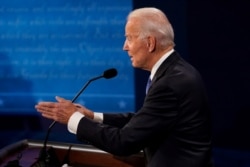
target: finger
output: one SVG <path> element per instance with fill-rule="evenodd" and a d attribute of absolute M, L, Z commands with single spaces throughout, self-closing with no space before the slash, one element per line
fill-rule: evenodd
<path fill-rule="evenodd" d="M 40 110 L 39 112 L 44 116 L 49 117 L 53 117 L 55 114 L 49 110 Z"/>
<path fill-rule="evenodd" d="M 70 102 L 70 101 L 58 96 L 55 97 L 58 102 L 61 103 L 66 102 Z"/>
<path fill-rule="evenodd" d="M 50 111 L 51 108 L 41 106 L 37 105 L 36 107 L 35 105 L 36 110 L 41 113 L 51 113 L 51 109 Z"/>
<path fill-rule="evenodd" d="M 35 109 L 40 112 L 48 111 L 53 108 L 52 105 L 41 105 L 37 104 L 39 105 L 35 105 Z"/>
<path fill-rule="evenodd" d="M 82 105 L 75 103 L 73 104 L 78 108 L 83 108 Z"/>
<path fill-rule="evenodd" d="M 56 120 L 56 119 L 55 115 L 50 112 L 41 112 L 41 114 L 43 117 L 51 119 Z"/>
<path fill-rule="evenodd" d="M 54 108 L 50 108 L 46 106 L 42 106 L 36 105 L 35 107 L 38 112 L 41 113 L 42 116 L 50 119 L 54 119 L 55 120 L 56 119 L 56 115 L 55 114 L 57 113 L 54 112 Z"/>
<path fill-rule="evenodd" d="M 56 103 L 52 102 L 40 102 L 35 106 L 40 107 L 45 107 L 52 108 L 56 106 Z"/>

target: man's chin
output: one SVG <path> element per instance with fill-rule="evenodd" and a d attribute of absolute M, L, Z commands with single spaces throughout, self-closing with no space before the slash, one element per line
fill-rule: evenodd
<path fill-rule="evenodd" d="M 134 62 L 132 62 L 132 66 L 135 68 L 138 68 Z"/>

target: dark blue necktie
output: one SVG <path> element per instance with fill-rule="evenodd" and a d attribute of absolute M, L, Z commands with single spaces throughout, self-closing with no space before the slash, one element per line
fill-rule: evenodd
<path fill-rule="evenodd" d="M 146 87 L 146 95 L 148 91 L 148 90 L 151 85 L 151 80 L 149 76 L 148 81 Z"/>

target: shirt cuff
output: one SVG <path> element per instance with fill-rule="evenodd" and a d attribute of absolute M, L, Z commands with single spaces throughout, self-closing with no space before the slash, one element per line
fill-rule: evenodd
<path fill-rule="evenodd" d="M 94 112 L 94 120 L 93 118 L 94 121 L 99 123 L 103 123 L 103 113 Z"/>
<path fill-rule="evenodd" d="M 78 125 L 80 121 L 84 116 L 83 114 L 77 111 L 78 112 L 73 113 L 69 120 L 67 125 L 68 129 L 69 132 L 75 134 L 76 134 Z"/>

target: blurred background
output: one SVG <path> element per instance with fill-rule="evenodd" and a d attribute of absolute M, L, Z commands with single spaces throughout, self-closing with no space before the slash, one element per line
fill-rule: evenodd
<path fill-rule="evenodd" d="M 0 0 L 0 114 L 0 148 L 24 139 L 44 140 L 48 128 L 52 121 L 41 117 L 34 109 L 34 105 L 40 101 L 54 100 L 56 95 L 71 99 L 89 79 L 101 75 L 107 69 L 115 67 L 118 71 L 118 77 L 109 80 L 101 79 L 92 83 L 76 101 L 96 111 L 105 112 L 120 112 L 135 111 L 140 108 L 144 97 L 144 87 L 148 73 L 141 70 L 133 69 L 127 55 L 122 49 L 124 38 L 124 27 L 127 14 L 133 9 L 143 7 L 157 7 L 165 12 L 173 26 L 175 33 L 176 50 L 188 61 L 199 70 L 203 77 L 208 91 L 212 112 L 213 128 L 213 155 L 216 167 L 250 167 L 250 145 L 250 107 L 249 102 L 250 68 L 249 64 L 250 56 L 250 28 L 249 24 L 250 12 L 250 1 L 244 0 L 206 0 L 202 1 L 196 0 L 178 0 L 174 1 L 166 0 L 122 0 L 118 1 L 106 0 L 58 0 L 54 1 L 44 0 L 5 1 Z M 74 136 L 69 133 L 64 125 L 56 124 L 53 128 L 49 137 L 49 141 L 54 141 L 74 143 L 79 143 Z"/>

